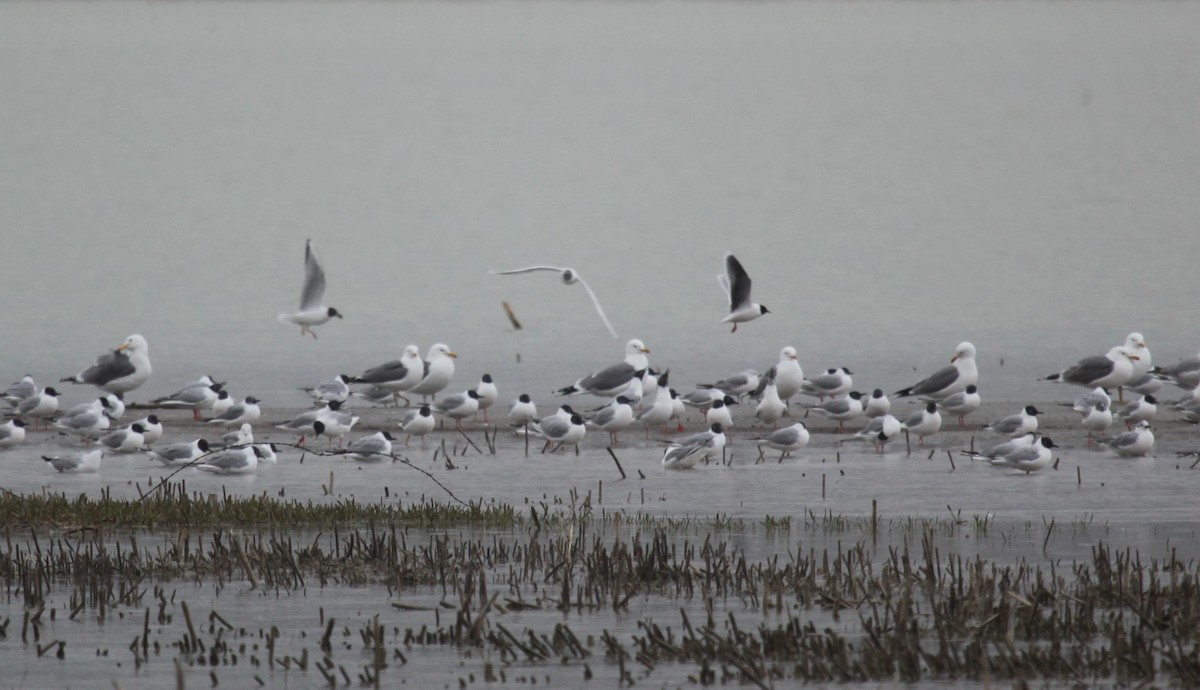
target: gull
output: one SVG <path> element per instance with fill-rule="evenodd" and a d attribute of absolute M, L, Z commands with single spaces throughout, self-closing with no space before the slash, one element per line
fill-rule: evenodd
<path fill-rule="evenodd" d="M 845 422 L 858 417 L 862 415 L 864 409 L 861 401 L 862 395 L 856 391 L 852 391 L 846 394 L 815 404 L 804 406 L 809 410 L 820 413 L 829 418 L 838 421 L 838 433 L 845 433 Z"/>
<path fill-rule="evenodd" d="M 1109 446 L 1119 455 L 1123 457 L 1141 457 L 1147 455 L 1153 450 L 1155 443 L 1155 438 L 1148 421 L 1139 421 L 1132 431 L 1128 431 L 1110 439 L 1101 439 L 1100 443 Z"/>
<path fill-rule="evenodd" d="M 276 464 L 278 460 L 278 448 L 275 443 L 262 443 L 253 445 L 257 453 L 260 463 L 266 462 L 267 463 Z"/>
<path fill-rule="evenodd" d="M 656 377 L 657 384 L 653 402 L 639 411 L 636 416 L 636 421 L 644 427 L 648 436 L 652 427 L 666 425 L 670 419 L 674 408 L 673 400 L 669 386 L 669 370 Z"/>
<path fill-rule="evenodd" d="M 1112 347 L 1104 356 L 1090 356 L 1082 359 L 1074 365 L 1058 373 L 1047 376 L 1044 380 L 1061 383 L 1068 383 L 1083 386 L 1088 388 L 1101 387 L 1105 389 L 1119 388 L 1133 378 L 1133 363 L 1138 357 L 1123 346 Z"/>
<path fill-rule="evenodd" d="M 863 413 L 869 418 L 874 418 L 882 416 L 889 413 L 891 409 L 891 402 L 888 396 L 881 389 L 875 388 L 871 395 L 863 405 Z"/>
<path fill-rule="evenodd" d="M 145 443 L 143 434 L 144 429 L 140 424 L 134 423 L 128 427 L 110 432 L 99 439 L 99 443 L 115 453 L 131 453 L 144 449 Z"/>
<path fill-rule="evenodd" d="M 1147 395 L 1157 393 L 1166 383 L 1157 376 L 1155 372 L 1152 371 L 1141 376 L 1130 380 L 1125 387 L 1134 392 L 1143 395 Z"/>
<path fill-rule="evenodd" d="M 722 426 L 718 423 L 714 423 L 707 430 L 670 441 L 664 452 L 661 462 L 664 469 L 692 469 L 701 461 L 723 450 L 726 443 L 726 437 Z"/>
<path fill-rule="evenodd" d="M 700 389 L 678 398 L 682 404 L 688 407 L 696 408 L 703 412 L 717 400 L 722 400 L 727 395 L 719 389 Z"/>
<path fill-rule="evenodd" d="M 22 401 L 34 395 L 39 391 L 32 376 L 26 374 L 20 381 L 14 383 L 0 395 L 0 397 L 13 406 L 17 405 Z"/>
<path fill-rule="evenodd" d="M 1133 332 L 1128 335 L 1124 344 L 1125 349 L 1137 357 L 1133 363 L 1133 372 L 1131 380 L 1138 379 L 1150 373 L 1153 369 L 1152 356 L 1147 346 L 1144 336 L 1139 332 Z"/>
<path fill-rule="evenodd" d="M 248 445 L 254 443 L 254 437 L 251 424 L 247 423 L 243 423 L 238 429 L 229 431 L 222 435 L 222 441 L 230 445 Z"/>
<path fill-rule="evenodd" d="M 274 426 L 279 429 L 296 433 L 300 435 L 297 445 L 304 446 L 306 438 L 309 434 L 316 435 L 315 423 L 324 420 L 327 414 L 340 410 L 342 403 L 334 400 L 323 407 L 308 411 L 286 422 Z"/>
<path fill-rule="evenodd" d="M 220 424 L 227 427 L 232 427 L 244 423 L 256 421 L 261 416 L 260 400 L 252 396 L 247 396 L 243 401 L 235 403 L 223 412 L 205 421 L 209 424 Z"/>
<path fill-rule="evenodd" d="M 194 382 L 167 396 L 154 399 L 150 403 L 168 408 L 192 409 L 194 421 L 201 421 L 201 410 L 211 409 L 222 390 L 224 384 L 215 382 L 208 376 L 204 376 L 201 380 Z"/>
<path fill-rule="evenodd" d="M 324 403 L 336 402 L 343 403 L 349 398 L 351 377 L 344 374 L 339 374 L 333 378 L 319 383 L 316 387 L 302 389 L 317 401 Z"/>
<path fill-rule="evenodd" d="M 742 372 L 725 378 L 711 384 L 698 384 L 698 388 L 705 389 L 717 389 L 729 395 L 735 396 L 741 399 L 744 395 L 753 391 L 759 387 L 760 377 L 757 371 L 753 369 L 747 369 Z"/>
<path fill-rule="evenodd" d="M 112 352 L 100 356 L 93 365 L 76 375 L 62 379 L 61 382 L 92 385 L 110 393 L 124 393 L 136 389 L 148 380 L 152 372 L 148 351 L 148 343 L 142 335 L 134 334 Z"/>
<path fill-rule="evenodd" d="M 370 404 L 378 406 L 385 406 L 398 405 L 396 394 L 392 391 L 382 387 L 374 386 L 364 391 L 356 391 L 351 393 L 351 397 L 364 400 Z"/>
<path fill-rule="evenodd" d="M 686 409 L 686 407 L 681 398 L 676 390 L 670 388 L 670 393 L 672 400 L 672 410 L 671 415 L 668 421 L 673 420 L 677 421 L 677 431 L 681 432 L 685 429 L 682 422 Z"/>
<path fill-rule="evenodd" d="M 498 390 L 490 374 L 484 373 L 481 378 L 475 389 L 478 399 L 479 411 L 483 412 L 485 425 L 489 424 L 487 409 L 494 405 L 498 398 Z"/>
<path fill-rule="evenodd" d="M 1157 367 L 1153 368 L 1153 374 L 1160 379 L 1170 381 L 1179 387 L 1185 389 L 1191 389 L 1200 384 L 1200 354 L 1186 358 L 1168 367 Z"/>
<path fill-rule="evenodd" d="M 430 397 L 435 395 L 446 387 L 455 372 L 454 358 L 458 356 L 446 344 L 438 343 L 431 346 L 423 365 L 422 371 L 423 375 L 419 382 L 407 392 L 425 397 Z"/>
<path fill-rule="evenodd" d="M 406 433 L 405 447 L 407 447 L 412 436 L 421 437 L 422 447 L 425 447 L 425 435 L 434 430 L 435 422 L 429 405 L 425 404 L 419 408 L 408 412 L 399 424 L 400 428 Z"/>
<path fill-rule="evenodd" d="M 928 401 L 924 410 L 919 410 L 910 415 L 903 425 L 904 429 L 910 433 L 918 436 L 920 446 L 924 444 L 924 438 L 938 432 L 942 424 L 942 418 L 938 410 L 938 404 L 932 401 Z"/>
<path fill-rule="evenodd" d="M 347 455 L 352 459 L 359 462 L 378 462 L 390 457 L 392 452 L 392 443 L 394 439 L 387 431 L 380 431 L 372 435 L 357 439 L 349 444 L 344 450 L 338 452 Z"/>
<path fill-rule="evenodd" d="M 19 444 L 25 440 L 26 433 L 25 431 L 26 423 L 19 419 L 12 419 L 0 426 L 0 449 L 10 448 Z"/>
<path fill-rule="evenodd" d="M 104 400 L 100 399 L 91 403 L 79 406 L 73 409 L 53 422 L 53 426 L 68 432 L 78 434 L 87 444 L 99 436 L 110 427 L 110 419 L 104 410 Z"/>
<path fill-rule="evenodd" d="M 209 409 L 215 417 L 223 414 L 231 408 L 236 402 L 227 391 L 221 389 Z"/>
<path fill-rule="evenodd" d="M 640 378 L 640 384 L 642 388 L 642 396 L 648 398 L 654 398 L 657 392 L 658 386 L 657 380 L 661 374 L 648 366 L 643 372 Z"/>
<path fill-rule="evenodd" d="M 122 394 L 109 394 L 101 397 L 104 402 L 105 414 L 115 421 L 123 416 L 126 410 Z"/>
<path fill-rule="evenodd" d="M 255 472 L 259 463 L 259 459 L 263 452 L 257 447 L 253 445 L 242 445 L 244 446 L 231 447 L 209 456 L 202 462 L 195 465 L 197 469 L 210 473 L 224 475 L 250 474 Z"/>
<path fill-rule="evenodd" d="M 730 306 L 730 313 L 719 323 L 734 323 L 731 332 L 736 332 L 738 324 L 750 321 L 770 312 L 765 306 L 752 302 L 751 297 L 751 279 L 740 263 L 732 253 L 727 253 L 724 258 L 725 272 L 718 275 L 718 281 L 727 296 Z"/>
<path fill-rule="evenodd" d="M 208 452 L 210 447 L 205 439 L 199 438 L 193 441 L 170 444 L 161 448 L 148 450 L 148 454 L 153 458 L 158 460 L 166 466 L 186 465 L 197 459 Z"/>
<path fill-rule="evenodd" d="M 547 266 L 532 266 L 524 268 L 505 271 L 490 271 L 490 273 L 498 275 L 512 275 L 528 273 L 538 271 L 552 271 L 560 274 L 560 278 L 565 285 L 581 284 L 587 292 L 592 301 L 595 308 L 607 329 L 615 340 L 619 337 L 606 316 L 597 297 L 588 284 L 577 271 L 571 268 Z"/>
<path fill-rule="evenodd" d="M 1110 407 L 1103 403 L 1098 403 L 1085 412 L 1081 420 L 1082 426 L 1088 430 L 1087 439 L 1087 443 L 1090 444 L 1094 442 L 1093 432 L 1100 432 L 1105 430 L 1113 423 L 1113 415 Z"/>
<path fill-rule="evenodd" d="M 164 429 L 157 415 L 152 414 L 135 421 L 136 424 L 140 424 L 143 428 L 144 443 L 148 446 L 160 440 L 163 434 Z"/>
<path fill-rule="evenodd" d="M 351 413 L 327 407 L 321 417 L 313 423 L 314 437 L 324 435 L 329 438 L 329 443 L 331 448 L 335 437 L 338 441 L 339 446 L 343 443 L 346 436 L 360 420 L 360 417 L 352 415 Z"/>
<path fill-rule="evenodd" d="M 1157 413 L 1157 399 L 1151 395 L 1146 395 L 1136 400 L 1132 401 L 1117 411 L 1117 415 L 1126 425 L 1128 429 L 1132 430 L 1132 426 L 1142 422 L 1150 422 Z"/>
<path fill-rule="evenodd" d="M 1034 406 L 1025 406 L 1018 414 L 1008 416 L 995 423 L 987 425 L 985 429 L 1004 435 L 1012 437 L 1020 436 L 1038 429 L 1037 415 L 1041 413 Z"/>
<path fill-rule="evenodd" d="M 625 359 L 620 363 L 612 365 L 580 379 L 573 384 L 555 391 L 556 395 L 568 395 L 582 393 L 589 393 L 598 397 L 613 398 L 626 392 L 630 387 L 634 378 L 638 376 L 638 372 L 648 368 L 649 364 L 646 356 L 650 351 L 641 340 L 632 339 L 625 345 Z"/>
<path fill-rule="evenodd" d="M 806 380 L 802 383 L 801 392 L 808 395 L 817 397 L 821 400 L 828 397 L 836 397 L 850 391 L 852 384 L 851 371 L 845 367 L 840 368 L 830 368 L 822 375 Z"/>
<path fill-rule="evenodd" d="M 764 377 L 766 381 L 762 391 L 761 398 L 755 409 L 755 417 L 765 424 L 775 425 L 787 411 L 787 406 L 778 394 L 778 387 L 775 380 L 776 376 L 776 370 L 773 366 Z"/>
<path fill-rule="evenodd" d="M 479 409 L 479 394 L 473 389 L 446 397 L 434 404 L 439 413 L 454 420 L 456 430 L 462 431 L 462 421 L 476 414 Z"/>
<path fill-rule="evenodd" d="M 965 390 L 946 397 L 937 404 L 938 409 L 943 412 L 957 416 L 959 427 L 965 427 L 965 416 L 970 414 L 979 409 L 982 402 L 976 384 L 969 384 Z"/>
<path fill-rule="evenodd" d="M 943 367 L 924 379 L 913 385 L 898 391 L 893 395 L 904 397 L 914 395 L 933 400 L 938 401 L 965 389 L 968 385 L 977 384 L 978 374 L 976 363 L 976 348 L 972 343 L 964 341 L 957 346 L 955 353 L 951 360 L 951 366 Z"/>
<path fill-rule="evenodd" d="M 845 439 L 841 442 L 857 440 L 872 441 L 875 445 L 876 452 L 883 453 L 886 444 L 902 430 L 902 423 L 890 413 L 870 420 L 866 427 L 859 431 L 850 439 Z"/>
<path fill-rule="evenodd" d="M 587 425 L 609 433 L 611 446 L 616 446 L 618 442 L 618 435 L 620 431 L 626 429 L 634 423 L 635 418 L 630 399 L 623 396 L 617 396 L 610 404 L 597 411 L 590 419 L 586 420 Z"/>
<path fill-rule="evenodd" d="M 790 346 L 786 346 L 781 350 L 779 362 L 775 365 L 775 381 L 777 392 L 781 400 L 786 403 L 789 399 L 799 392 L 802 386 L 804 379 L 803 371 L 798 361 L 797 348 Z"/>
<path fill-rule="evenodd" d="M 351 377 L 351 383 L 360 384 L 368 384 L 374 387 L 388 390 L 394 400 L 398 401 L 400 393 L 407 392 L 421 382 L 425 375 L 425 363 L 420 359 L 418 346 L 410 344 L 403 351 L 400 359 L 390 361 L 367 370 L 356 377 Z"/>
<path fill-rule="evenodd" d="M 103 455 L 101 448 L 90 451 L 83 451 L 66 456 L 41 456 L 44 460 L 60 473 L 93 473 L 98 471 Z"/>
<path fill-rule="evenodd" d="M 726 395 L 721 399 L 715 400 L 705 413 L 705 423 L 708 425 L 717 424 L 721 424 L 723 428 L 732 428 L 732 411 L 730 407 L 738 403 L 730 396 Z"/>
<path fill-rule="evenodd" d="M 318 335 L 312 328 L 326 323 L 335 317 L 341 319 L 345 317 L 334 308 L 322 304 L 326 283 L 325 275 L 311 246 L 311 240 L 306 240 L 305 251 L 305 276 L 301 294 L 299 311 L 292 314 L 282 313 L 278 315 L 278 321 L 285 323 L 291 323 L 300 326 L 300 335 L 310 334 L 316 340 Z"/>
<path fill-rule="evenodd" d="M 533 421 L 537 418 L 537 411 L 536 406 L 529 395 L 523 393 L 509 406 L 508 419 L 511 424 L 518 427 L 526 425 Z"/>
<path fill-rule="evenodd" d="M 1097 387 L 1090 391 L 1085 393 L 1073 401 L 1072 406 L 1073 410 L 1082 414 L 1086 414 L 1089 410 L 1098 404 L 1102 404 L 1106 406 L 1110 406 L 1112 401 L 1107 392 L 1101 387 Z"/>
<path fill-rule="evenodd" d="M 1028 474 L 1048 467 L 1052 461 L 1052 449 L 1057 447 L 1049 437 L 1043 436 L 1034 444 L 1014 448 L 991 459 L 991 464 L 995 466 L 1012 467 L 1022 471 Z"/>
<path fill-rule="evenodd" d="M 972 459 L 979 458 L 990 460 L 1004 455 L 1016 449 L 1024 447 L 1030 447 L 1036 444 L 1040 435 L 1035 431 L 1031 431 L 1019 436 L 1011 439 L 997 445 L 985 452 L 965 450 L 960 451 L 961 454 L 971 457 Z"/>
<path fill-rule="evenodd" d="M 20 417 L 42 420 L 44 427 L 47 423 L 47 420 L 58 411 L 60 394 L 52 387 L 47 387 L 39 392 L 21 401 L 18 405 L 15 414 Z"/>
<path fill-rule="evenodd" d="M 754 444 L 764 446 L 781 451 L 780 460 L 793 451 L 804 447 L 809 443 L 810 435 L 804 423 L 798 421 L 790 426 L 779 429 L 766 436 L 755 439 Z"/>
<path fill-rule="evenodd" d="M 543 454 L 552 444 L 557 443 L 551 453 L 568 444 L 574 445 L 578 454 L 578 445 L 585 435 L 586 429 L 582 416 L 573 413 L 568 420 L 559 415 L 555 414 L 541 419 L 530 427 L 531 432 L 546 439 L 547 442 L 543 449 Z"/>

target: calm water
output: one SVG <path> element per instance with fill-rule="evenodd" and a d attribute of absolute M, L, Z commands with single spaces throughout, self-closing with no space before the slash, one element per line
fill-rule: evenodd
<path fill-rule="evenodd" d="M 679 388 L 775 360 L 782 345 L 795 344 L 807 371 L 849 365 L 861 387 L 893 390 L 944 364 L 962 339 L 979 346 L 982 390 L 994 401 L 1069 399 L 1073 393 L 1034 380 L 1142 330 L 1159 364 L 1197 353 L 1195 257 L 1200 255 L 1200 51 L 1197 3 L 1052 3 L 124 3 L 0 3 L 0 210 L 7 327 L 0 329 L 0 381 L 69 376 L 135 331 L 148 337 L 156 374 L 133 398 L 164 394 L 204 372 L 229 380 L 231 391 L 285 407 L 303 403 L 297 387 L 394 358 L 407 343 L 448 342 L 459 354 L 456 390 L 491 371 L 505 400 L 528 390 L 548 405 L 548 391 L 619 358 L 624 338 L 641 337 Z M 647 479 L 618 487 L 610 458 L 594 447 L 580 457 L 523 459 L 510 443 L 506 457 L 471 459 L 440 475 L 465 497 L 548 500 L 605 483 L 605 508 L 677 513 L 867 512 L 874 498 L 887 516 L 941 513 L 944 504 L 1013 521 L 1095 514 L 1107 540 L 1136 545 L 1195 541 L 1192 478 L 1169 456 L 1129 463 L 1078 454 L 1060 471 L 1024 479 L 892 453 L 881 460 L 848 454 L 836 469 L 828 447 L 793 462 L 662 475 L 652 447 L 623 451 L 626 471 L 645 470 Z M 375 501 L 383 484 L 406 499 L 441 493 L 409 470 L 383 465 L 365 467 L 291 455 L 285 464 L 244 480 L 189 478 L 189 488 L 318 498 L 332 468 L 339 494 Z M 346 314 L 312 342 L 274 319 L 298 300 L 304 239 L 313 237 L 329 277 L 328 301 Z M 5 488 L 134 493 L 157 473 L 126 457 L 90 478 L 47 475 L 36 455 L 5 453 L 4 462 L 35 464 L 38 475 L 15 474 Z M 729 335 L 716 274 L 726 250 L 740 256 L 772 314 Z M 613 342 L 581 293 L 544 275 L 502 279 L 486 272 L 533 263 L 570 264 L 591 281 L 622 338 Z M 287 608 L 253 594 L 211 605 L 290 617 L 284 634 L 319 630 L 317 605 L 307 599 Z M 95 676 L 96 669 L 13 654 L 4 660 L 27 673 L 18 684 L 60 686 Z M 326 603 L 357 624 L 387 599 L 379 591 L 341 590 Z M 98 662 L 101 675 L 129 687 L 161 687 L 167 666 L 138 677 L 125 657 Z M 85 643 L 122 649 L 137 630 L 87 628 Z M 544 487 L 502 487 L 517 467 L 536 470 Z M 270 678 L 275 685 L 324 684 L 313 673 Z M 526 330 L 510 329 L 499 301 L 510 301 Z M 1064 559 L 1087 553 L 1082 543 L 1062 545 Z M 76 388 L 70 404 L 93 395 Z"/>
<path fill-rule="evenodd" d="M 541 393 L 619 358 L 625 337 L 642 337 L 680 388 L 752 366 L 766 368 L 786 343 L 798 346 L 806 370 L 849 365 L 865 387 L 897 388 L 947 361 L 959 340 L 979 346 L 983 390 L 993 399 L 1042 400 L 1062 394 L 1034 379 L 1142 331 L 1162 364 L 1197 352 L 1200 328 L 1190 320 L 1200 212 L 1200 47 L 1193 38 L 1200 7 L 1189 3 L 702 3 L 287 3 L 69 3 L 0 5 L 0 119 L 0 206 L 9 324 L 0 334 L 0 379 L 65 377 L 135 331 L 149 337 L 156 374 L 138 395 L 162 394 L 206 371 L 228 379 L 235 394 L 256 393 L 273 404 L 300 404 L 295 387 L 394 358 L 407 343 L 447 342 L 460 354 L 458 388 L 490 370 L 506 394 Z M 298 300 L 304 238 L 314 238 L 329 276 L 328 301 L 348 314 L 312 342 L 274 319 Z M 755 296 L 774 312 L 732 336 L 716 323 L 725 309 L 715 278 L 724 251 L 737 252 L 755 279 Z M 623 340 L 611 342 L 578 288 L 568 289 L 547 275 L 501 279 L 486 272 L 532 263 L 572 264 L 590 278 Z M 513 333 L 499 306 L 508 299 L 527 328 Z"/>

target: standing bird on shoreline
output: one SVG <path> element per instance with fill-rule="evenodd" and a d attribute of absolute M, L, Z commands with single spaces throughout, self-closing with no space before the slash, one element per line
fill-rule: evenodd
<path fill-rule="evenodd" d="M 718 275 L 718 281 L 729 300 L 730 306 L 730 313 L 719 323 L 734 323 L 731 332 L 737 332 L 738 324 L 750 321 L 770 312 L 765 306 L 751 301 L 751 279 L 741 264 L 732 253 L 727 253 L 724 258 L 725 266 L 725 272 Z"/>
<path fill-rule="evenodd" d="M 67 382 L 92 385 L 110 393 L 123 393 L 136 389 L 149 379 L 152 369 L 148 354 L 148 344 L 145 338 L 138 334 L 134 334 L 112 352 L 100 356 L 92 366 L 72 377 L 63 378 L 60 382 Z"/>
<path fill-rule="evenodd" d="M 496 275 L 514 275 L 540 271 L 551 271 L 559 273 L 561 281 L 566 285 L 581 284 L 589 295 L 597 312 L 608 330 L 615 340 L 619 337 L 606 316 L 595 294 L 587 283 L 577 271 L 571 268 L 547 266 L 533 266 L 524 268 L 505 271 L 489 271 Z"/>
<path fill-rule="evenodd" d="M 1047 376 L 1044 380 L 1059 383 L 1068 383 L 1089 388 L 1100 387 L 1105 389 L 1120 388 L 1133 378 L 1133 364 L 1139 357 L 1124 346 L 1112 347 L 1104 356 L 1092 356 L 1086 357 L 1058 373 Z"/>
<path fill-rule="evenodd" d="M 598 397 L 613 398 L 628 391 L 634 378 L 643 370 L 649 367 L 647 355 L 650 351 L 641 340 L 633 339 L 626 343 L 624 361 L 610 366 L 577 381 L 573 384 L 555 391 L 555 395 L 569 395 L 579 393 L 588 393 Z"/>
<path fill-rule="evenodd" d="M 972 343 L 965 341 L 959 344 L 951 361 L 951 365 L 941 368 L 928 377 L 909 387 L 900 390 L 893 394 L 899 397 L 903 397 L 915 395 L 935 401 L 940 401 L 965 389 L 969 385 L 978 383 L 978 372 L 975 360 L 976 356 L 976 348 Z"/>
<path fill-rule="evenodd" d="M 335 317 L 341 319 L 345 317 L 334 308 L 324 305 L 322 302 L 326 286 L 325 274 L 311 246 L 311 240 L 306 240 L 305 251 L 305 277 L 302 289 L 299 311 L 292 314 L 282 313 L 277 317 L 280 322 L 300 325 L 300 336 L 308 334 L 317 340 L 317 335 L 312 328 L 326 323 Z"/>

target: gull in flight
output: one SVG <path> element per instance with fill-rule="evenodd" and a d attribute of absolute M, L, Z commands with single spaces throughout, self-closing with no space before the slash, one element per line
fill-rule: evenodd
<path fill-rule="evenodd" d="M 565 285 L 581 284 L 587 292 L 591 299 L 597 312 L 614 339 L 619 337 L 609 321 L 596 295 L 579 273 L 574 268 L 546 266 L 533 266 L 505 271 L 490 271 L 497 275 L 512 275 L 528 273 L 539 271 L 553 271 L 560 274 L 560 278 Z"/>
<path fill-rule="evenodd" d="M 308 334 L 317 340 L 317 335 L 311 328 L 325 323 L 335 317 L 340 319 L 344 316 L 334 308 L 322 304 L 326 283 L 325 275 L 311 246 L 311 240 L 306 240 L 305 259 L 305 278 L 302 290 L 299 311 L 293 314 L 282 313 L 277 317 L 281 322 L 299 325 L 301 336 Z"/>
<path fill-rule="evenodd" d="M 732 253 L 726 253 L 725 258 L 725 272 L 718 275 L 718 281 L 730 302 L 730 312 L 720 323 L 733 323 L 733 328 L 731 332 L 736 332 L 739 323 L 750 321 L 770 312 L 765 306 L 752 302 L 751 297 L 751 279 L 740 263 Z"/>

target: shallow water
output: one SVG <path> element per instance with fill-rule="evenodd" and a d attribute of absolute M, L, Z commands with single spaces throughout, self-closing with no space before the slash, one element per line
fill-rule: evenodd
<path fill-rule="evenodd" d="M 1035 380 L 1142 330 L 1160 365 L 1195 354 L 1200 337 L 1188 281 L 1200 250 L 1200 129 L 1200 7 L 1192 3 L 1050 3 L 0 3 L 0 201 L 7 324 L 0 332 L 0 382 L 29 373 L 46 382 L 72 374 L 135 331 L 148 337 L 156 374 L 132 399 L 160 396 L 205 372 L 229 381 L 234 394 L 262 397 L 275 417 L 306 402 L 298 387 L 393 359 L 407 343 L 448 342 L 459 354 L 455 390 L 491 371 L 506 401 L 527 390 L 548 409 L 551 390 L 619 358 L 625 337 L 641 337 L 680 389 L 752 366 L 765 370 L 787 343 L 798 347 L 806 371 L 848 365 L 862 389 L 898 389 L 946 362 L 961 339 L 979 347 L 982 390 L 990 401 L 1068 400 L 1077 393 Z M 1084 449 L 1076 431 L 1058 470 L 1027 477 L 893 447 L 881 458 L 819 436 L 799 458 L 761 463 L 735 441 L 731 464 L 664 474 L 653 443 L 617 449 L 627 480 L 594 442 L 577 456 L 524 456 L 522 442 L 502 436 L 497 455 L 460 454 L 466 441 L 447 435 L 455 470 L 432 447 L 408 455 L 463 499 L 567 505 L 589 496 L 595 509 L 681 516 L 868 515 L 874 500 L 882 517 L 987 517 L 1015 540 L 947 547 L 1016 559 L 1084 559 L 1099 540 L 1159 555 L 1196 544 L 1195 472 L 1173 452 L 1195 448 L 1194 430 L 1166 424 L 1156 458 L 1128 462 Z M 244 479 L 186 475 L 188 490 L 322 500 L 444 500 L 445 492 L 411 469 L 393 464 L 362 465 L 288 450 L 280 465 Z M 8 646 L 0 661 L 11 684 L 55 687 L 118 678 L 122 687 L 162 687 L 173 671 L 165 657 L 136 673 L 125 648 L 142 623 L 140 608 L 102 624 L 55 622 L 70 645 L 65 662 L 35 656 L 30 645 Z M 274 598 L 230 587 L 217 596 L 202 584 L 182 596 L 252 629 L 269 616 L 296 654 L 319 631 L 321 607 L 355 627 L 388 604 L 389 593 L 365 586 Z M 109 458 L 99 475 L 52 475 L 37 456 L 62 450 L 58 437 L 2 454 L 6 489 L 135 496 L 165 474 L 143 457 Z M 313 238 L 329 277 L 328 301 L 347 315 L 310 340 L 274 319 L 297 301 L 304 239 Z M 741 257 L 771 315 L 728 334 L 715 276 L 726 250 Z M 486 272 L 536 263 L 576 266 L 596 290 L 622 339 L 610 340 L 581 291 L 546 275 L 503 278 Z M 479 666 L 433 647 L 398 677 L 450 685 Z M 631 615 L 587 623 L 631 632 L 639 615 L 674 617 L 675 603 L 646 602 Z M 798 545 L 755 535 L 743 547 L 763 559 Z M 313 671 L 267 675 L 273 686 L 325 686 Z M 1044 519 L 1088 528 L 1054 533 L 1043 554 Z M 688 669 L 671 668 L 650 680 L 686 684 Z M 499 302 L 510 301 L 525 330 L 511 329 Z M 616 678 L 611 663 L 592 661 L 599 683 Z M 242 667 L 226 681 L 249 685 L 257 673 Z M 575 684 L 581 669 L 571 664 L 555 680 Z M 560 614 L 517 614 L 541 626 Z M 127 655 L 94 663 L 100 646 Z M 91 398 L 93 390 L 72 389 L 67 404 Z M 942 448 L 968 445 L 962 434 L 944 437 Z M 10 599 L 7 616 L 21 619 L 21 601 Z M 188 687 L 210 681 L 193 667 Z"/>

